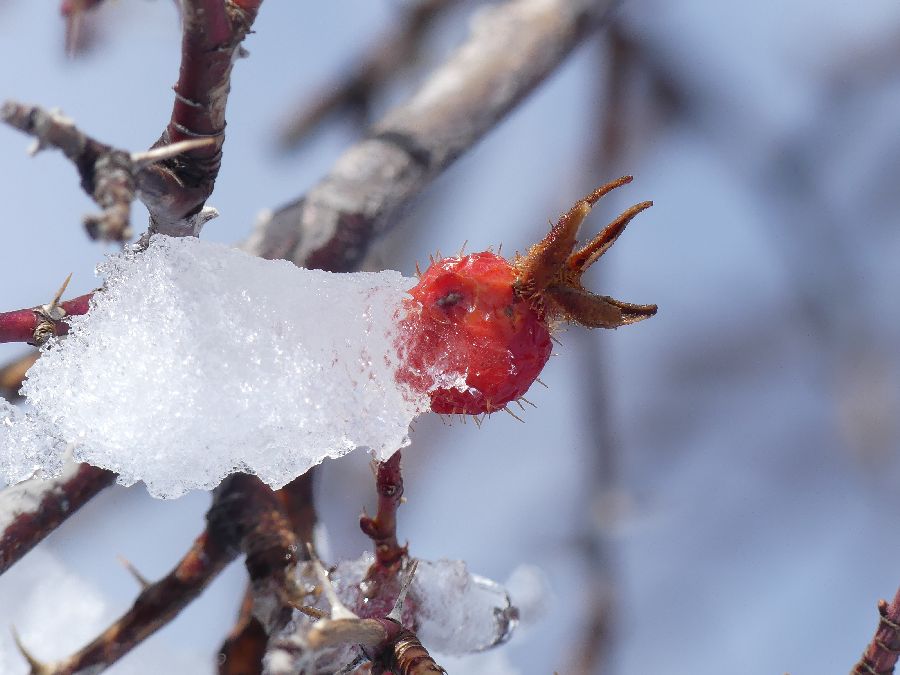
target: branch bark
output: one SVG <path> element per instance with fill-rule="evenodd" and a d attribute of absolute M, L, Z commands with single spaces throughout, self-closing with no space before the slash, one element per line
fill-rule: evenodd
<path fill-rule="evenodd" d="M 281 208 L 262 220 L 245 244 L 245 249 L 264 258 L 285 258 L 301 266 L 342 271 L 354 269 L 364 257 L 373 239 L 394 224 L 414 197 L 466 150 L 475 144 L 560 64 L 583 39 L 602 24 L 615 0 L 513 0 L 481 10 L 475 17 L 469 39 L 434 73 L 408 102 L 392 111 L 371 129 L 368 137 L 345 152 L 328 175 L 303 198 Z"/>
<path fill-rule="evenodd" d="M 430 26 L 440 14 L 455 4 L 459 4 L 459 0 L 421 0 L 402 9 L 397 20 L 397 25 L 364 55 L 352 70 L 335 83 L 310 98 L 311 103 L 305 103 L 294 112 L 279 134 L 279 143 L 283 149 L 294 149 L 325 120 L 341 112 L 351 113 L 363 125 L 368 115 L 372 100 L 385 83 L 416 61 Z"/>
<path fill-rule="evenodd" d="M 226 479 L 215 492 L 213 503 L 207 514 L 207 526 L 175 568 L 161 580 L 145 587 L 129 610 L 93 641 L 69 657 L 58 662 L 43 664 L 22 648 L 34 675 L 71 675 L 87 671 L 98 673 L 110 666 L 171 620 L 203 591 L 210 582 L 240 553 L 245 553 L 252 581 L 257 584 L 271 578 L 285 584 L 289 571 L 295 562 L 297 546 L 285 525 L 289 522 L 273 493 L 255 477 L 244 474 L 235 474 Z"/>
<path fill-rule="evenodd" d="M 25 342 L 39 345 L 51 335 L 65 335 L 69 329 L 68 324 L 63 320 L 65 316 L 86 314 L 89 307 L 89 302 L 93 293 L 89 293 L 68 301 L 62 302 L 53 310 L 48 310 L 48 306 L 42 306 L 0 313 L 0 343 L 17 342 Z"/>
<path fill-rule="evenodd" d="M 181 63 L 171 118 L 155 148 L 186 140 L 209 139 L 210 145 L 189 151 L 161 163 L 159 170 L 150 174 L 142 186 L 141 199 L 151 213 L 150 231 L 177 236 L 196 235 L 192 217 L 198 215 L 213 190 L 220 166 L 225 135 L 225 112 L 230 86 L 230 77 L 234 60 L 243 54 L 241 44 L 250 30 L 263 0 L 186 0 L 182 5 L 183 38 Z"/>
<path fill-rule="evenodd" d="M 0 575 L 51 532 L 98 493 L 113 483 L 115 476 L 114 472 L 84 464 L 76 464 L 70 462 L 59 477 L 48 480 L 33 479 L 5 488 L 0 493 Z"/>
<path fill-rule="evenodd" d="M 92 238 L 123 242 L 130 237 L 130 205 L 137 196 L 150 211 L 150 231 L 177 236 L 195 236 L 206 221 L 215 215 L 214 210 L 204 210 L 205 202 L 212 192 L 220 167 L 225 127 L 225 112 L 233 63 L 256 17 L 262 0 L 185 0 L 182 4 L 183 33 L 181 67 L 170 121 L 161 136 L 148 153 L 134 154 L 114 148 L 83 133 L 61 114 L 8 100 L 0 112 L 0 119 L 37 139 L 36 149 L 54 147 L 62 150 L 78 169 L 83 188 L 103 210 L 102 215 L 85 217 L 85 225 Z"/>
<path fill-rule="evenodd" d="M 864 652 L 862 657 L 850 672 L 850 675 L 891 675 L 900 656 L 900 590 L 899 590 L 890 604 L 883 600 L 878 602 L 879 623 L 874 636 Z"/>

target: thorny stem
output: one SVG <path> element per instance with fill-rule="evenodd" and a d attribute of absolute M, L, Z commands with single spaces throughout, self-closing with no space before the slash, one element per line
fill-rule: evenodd
<path fill-rule="evenodd" d="M 189 223 L 191 217 L 198 214 L 213 190 L 220 167 L 225 130 L 225 112 L 230 86 L 230 76 L 235 57 L 240 54 L 241 44 L 254 22 L 262 0 L 187 0 L 182 3 L 183 13 L 182 57 L 178 81 L 175 86 L 175 98 L 169 123 L 154 147 L 191 139 L 212 139 L 211 145 L 184 153 L 175 159 L 163 162 L 160 167 L 142 187 L 141 197 L 151 214 L 151 230 L 177 236 L 194 234 Z"/>
<path fill-rule="evenodd" d="M 4 519 L 0 524 L 0 575 L 4 572 L 93 497 L 114 482 L 116 476 L 113 472 L 85 464 L 71 464 L 58 479 L 42 480 L 34 479 L 5 488 L 0 494 L 0 518 Z"/>
<path fill-rule="evenodd" d="M 397 450 L 386 462 L 378 462 L 376 472 L 376 490 L 378 494 L 378 503 L 376 516 L 371 518 L 364 514 L 360 519 L 360 527 L 365 534 L 373 540 L 376 560 L 372 568 L 395 572 L 407 554 L 407 547 L 399 545 L 396 529 L 397 524 L 396 517 L 397 511 L 402 502 L 402 497 L 404 489 L 401 471 L 401 451 Z"/>
<path fill-rule="evenodd" d="M 143 590 L 128 611 L 92 642 L 62 661 L 31 668 L 34 675 L 72 675 L 83 671 L 100 672 L 118 660 L 176 616 L 183 608 L 197 597 L 237 554 L 231 542 L 219 532 L 207 528 L 195 541 L 192 547 L 172 571 L 159 581 L 148 586 Z"/>
<path fill-rule="evenodd" d="M 63 335 L 68 333 L 69 326 L 62 317 L 70 315 L 81 315 L 87 313 L 92 292 L 58 304 L 64 311 L 59 318 L 49 313 L 42 311 L 42 307 L 15 310 L 10 312 L 0 313 L 0 343 L 17 342 L 23 342 L 32 343 L 41 342 L 39 329 L 44 329 L 44 340 L 50 335 L 45 332 L 50 331 L 55 335 Z"/>
<path fill-rule="evenodd" d="M 281 512 L 274 494 L 256 478 L 243 474 L 236 474 L 226 479 L 216 490 L 213 503 L 207 514 L 207 527 L 175 568 L 161 580 L 144 588 L 130 609 L 92 642 L 61 662 L 40 665 L 34 657 L 26 654 L 33 665 L 32 672 L 37 675 L 73 675 L 82 671 L 99 672 L 111 665 L 171 620 L 203 591 L 210 582 L 240 553 L 246 554 L 246 563 L 256 591 L 270 579 L 278 580 L 283 586 L 290 567 L 296 562 L 291 534 L 283 529 L 288 520 Z"/>
<path fill-rule="evenodd" d="M 850 675 L 891 675 L 900 656 L 900 588 L 890 604 L 883 600 L 878 602 L 879 622 L 874 637 L 864 652 L 862 657 L 850 672 Z"/>
<path fill-rule="evenodd" d="M 397 511 L 403 500 L 403 481 L 401 471 L 401 453 L 398 449 L 387 461 L 378 463 L 376 469 L 376 489 L 378 497 L 378 504 L 374 519 L 363 513 L 360 519 L 360 529 L 372 540 L 375 551 L 375 561 L 366 572 L 365 587 L 366 604 L 359 609 L 365 617 L 378 617 L 387 615 L 395 601 L 400 589 L 400 576 L 404 563 L 408 557 L 407 547 L 400 545 L 397 536 Z"/>

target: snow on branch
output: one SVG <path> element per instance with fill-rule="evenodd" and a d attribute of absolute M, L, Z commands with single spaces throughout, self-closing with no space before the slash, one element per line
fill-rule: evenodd
<path fill-rule="evenodd" d="M 374 237 L 394 225 L 405 207 L 428 184 L 489 131 L 552 72 L 586 35 L 602 24 L 614 0 L 511 0 L 476 13 L 468 40 L 431 76 L 411 99 L 389 113 L 371 129 L 367 138 L 349 149 L 340 157 L 329 175 L 302 198 L 262 218 L 245 245 L 246 250 L 266 258 L 284 258 L 306 267 L 348 272 L 360 263 Z"/>

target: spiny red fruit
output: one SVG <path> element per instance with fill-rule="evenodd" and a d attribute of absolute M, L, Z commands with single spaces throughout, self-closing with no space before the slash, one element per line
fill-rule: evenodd
<path fill-rule="evenodd" d="M 504 409 L 506 404 L 523 396 L 541 372 L 551 353 L 551 325 L 564 321 L 588 327 L 615 328 L 646 319 L 656 313 L 656 305 L 635 305 L 592 293 L 581 285 L 581 274 L 609 249 L 633 217 L 652 204 L 645 201 L 626 210 L 583 247 L 575 251 L 577 230 L 594 203 L 611 190 L 631 181 L 630 175 L 600 187 L 566 211 L 544 239 L 511 263 L 490 251 L 434 261 L 410 293 L 400 325 L 400 352 L 403 363 L 397 378 L 419 393 L 429 393 L 432 411 L 444 414 L 482 414 Z"/>
<path fill-rule="evenodd" d="M 476 414 L 495 412 L 524 394 L 540 373 L 551 353 L 551 339 L 547 323 L 529 302 L 515 293 L 516 270 L 504 259 L 490 251 L 435 261 L 411 291 L 401 329 L 405 366 L 400 378 L 416 391 L 429 391 L 432 411 L 447 414 Z"/>

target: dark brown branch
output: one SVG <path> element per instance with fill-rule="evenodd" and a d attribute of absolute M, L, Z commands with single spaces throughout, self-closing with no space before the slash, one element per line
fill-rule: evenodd
<path fill-rule="evenodd" d="M 207 514 L 207 529 L 196 539 L 191 549 L 172 571 L 161 580 L 144 588 L 131 608 L 91 643 L 64 660 L 34 668 L 33 672 L 42 675 L 71 675 L 88 670 L 98 672 L 108 667 L 166 624 L 201 593 L 215 576 L 242 551 L 247 556 L 247 565 L 255 590 L 272 578 L 286 585 L 288 572 L 296 561 L 296 545 L 292 543 L 292 535 L 284 529 L 289 520 L 282 513 L 273 493 L 255 477 L 236 473 L 227 479 L 216 489 L 213 503 Z"/>
<path fill-rule="evenodd" d="M 212 142 L 205 147 L 192 150 L 160 163 L 159 170 L 149 174 L 141 186 L 140 197 L 151 213 L 151 230 L 177 236 L 197 234 L 193 217 L 198 215 L 213 190 L 220 166 L 225 129 L 225 112 L 230 86 L 230 77 L 233 63 L 255 19 L 263 0 L 188 0 L 182 3 L 183 36 L 181 67 L 170 121 L 154 148 L 185 140 L 208 139 Z"/>
<path fill-rule="evenodd" d="M 294 148 L 325 120 L 338 113 L 348 112 L 362 119 L 366 118 L 373 98 L 389 79 L 396 78 L 399 73 L 416 61 L 429 26 L 441 13 L 460 0 L 421 0 L 402 10 L 397 20 L 397 25 L 390 33 L 379 40 L 356 64 L 353 71 L 344 76 L 339 82 L 325 89 L 312 98 L 313 104 L 305 104 L 294 113 L 279 135 L 279 143 L 286 149 Z"/>
<path fill-rule="evenodd" d="M 5 488 L 0 494 L 0 575 L 17 561 L 64 521 L 97 494 L 113 483 L 115 476 L 114 472 L 84 464 L 69 464 L 59 478 L 48 480 L 33 479 Z"/>
<path fill-rule="evenodd" d="M 7 101 L 0 110 L 0 120 L 35 138 L 34 152 L 49 147 L 61 150 L 75 165 L 79 173 L 82 187 L 103 210 L 100 214 L 86 216 L 83 222 L 91 238 L 113 241 L 123 241 L 131 236 L 130 223 L 131 202 L 138 196 L 157 187 L 162 177 L 169 177 L 170 173 L 159 165 L 163 158 L 199 145 L 208 146 L 213 142 L 208 140 L 169 146 L 145 153 L 133 155 L 100 142 L 79 130 L 71 121 L 57 112 L 48 111 L 36 106 Z"/>
<path fill-rule="evenodd" d="M 371 129 L 368 138 L 350 148 L 338 161 L 329 175 L 303 198 L 280 209 L 260 223 L 244 248 L 265 258 L 285 258 L 305 267 L 347 271 L 359 265 L 374 237 L 391 228 L 414 197 L 457 158 L 477 142 L 551 73 L 585 36 L 601 25 L 614 1 L 608 0 L 513 0 L 481 11 L 469 38 L 446 63 L 435 71 L 410 101 L 391 112 Z"/>
<path fill-rule="evenodd" d="M 248 568 L 251 578 L 236 624 L 220 649 L 219 669 L 220 675 L 249 675 L 262 672 L 262 661 L 271 634 L 288 620 L 294 587 L 290 574 L 298 554 L 297 543 L 312 541 L 316 515 L 313 502 L 313 469 L 274 493 L 260 484 L 255 500 L 267 502 L 271 514 L 267 521 L 270 525 L 270 532 L 264 536 L 275 546 L 266 546 L 264 542 L 251 542 L 261 551 L 268 551 L 261 560 L 248 557 Z M 266 626 L 253 614 L 254 604 L 260 595 L 273 595 L 275 602 L 263 603 L 268 607 L 276 608 Z M 271 568 L 274 562 L 274 573 L 266 573 L 267 568 Z M 300 549 L 299 554 L 306 558 L 306 550 Z M 270 500 L 277 499 L 277 505 Z"/>
<path fill-rule="evenodd" d="M 883 600 L 878 602 L 879 623 L 874 636 L 860 660 L 851 671 L 851 675 L 892 675 L 900 653 L 900 590 L 899 590 L 890 604 Z"/>
<path fill-rule="evenodd" d="M 269 637 L 261 622 L 253 616 L 254 598 L 252 588 L 248 587 L 241 604 L 236 624 L 220 648 L 218 659 L 218 675 L 260 675 L 263 671 L 263 659 L 265 655 Z"/>

